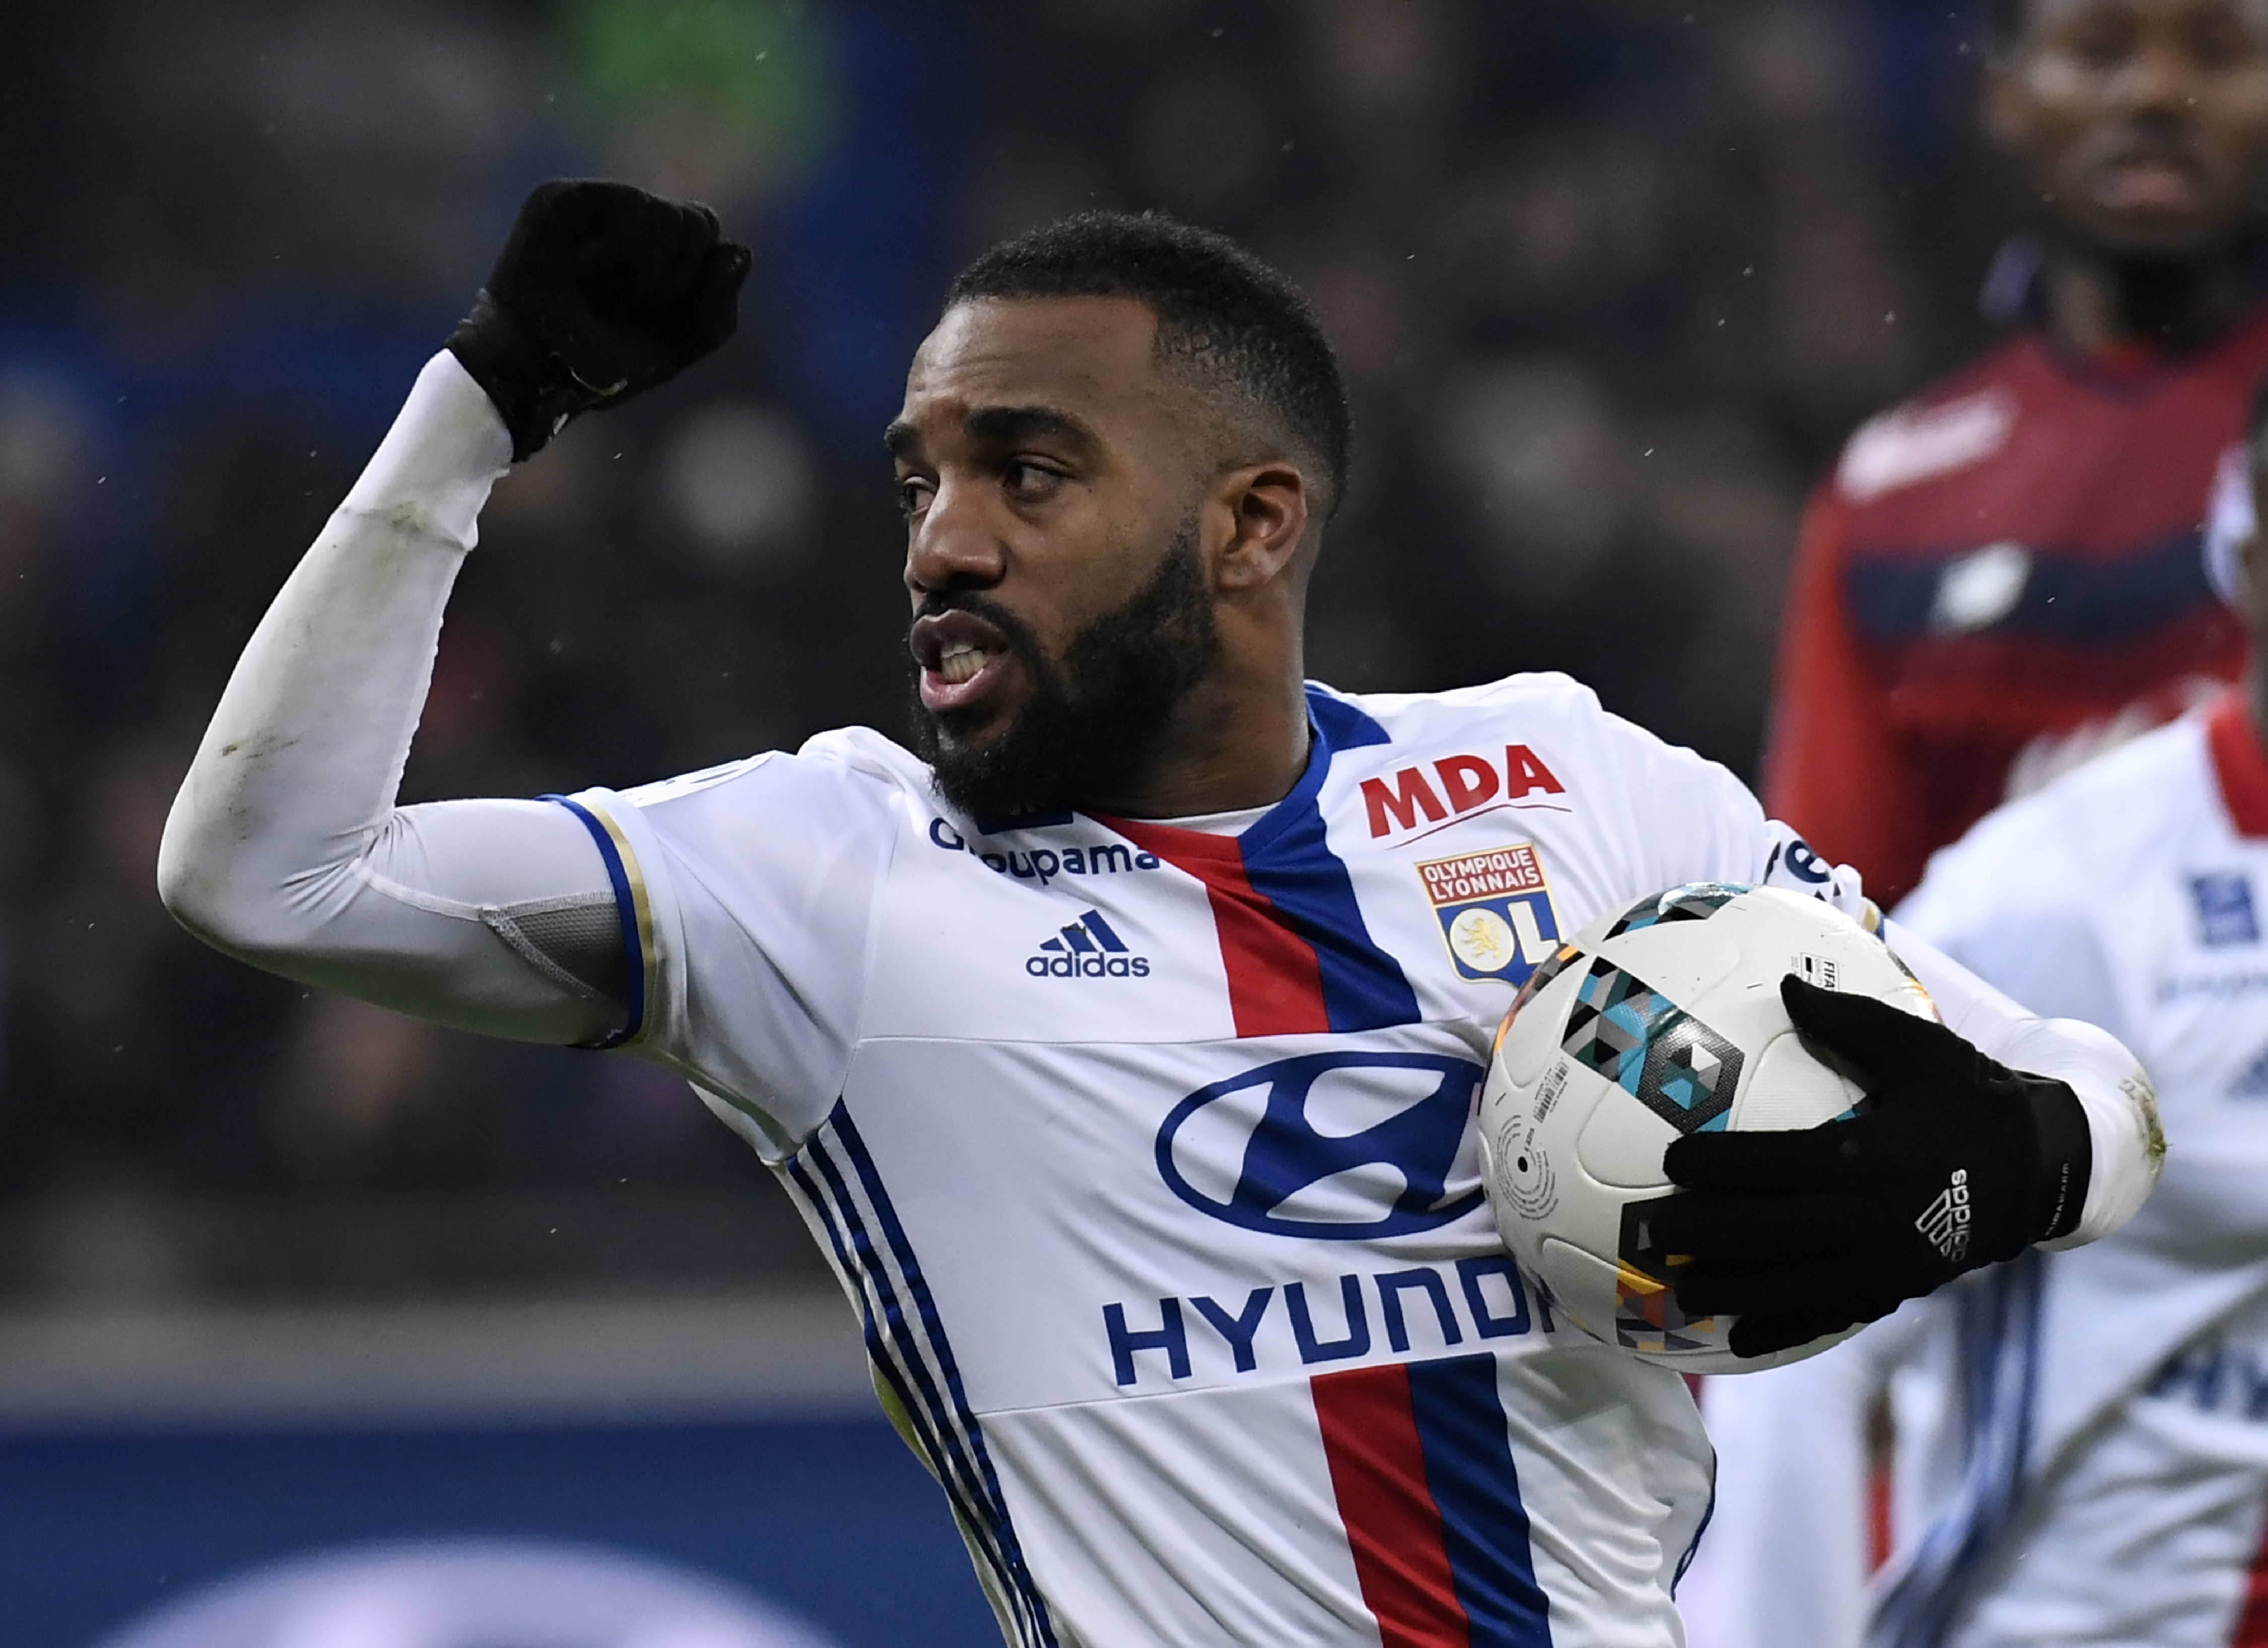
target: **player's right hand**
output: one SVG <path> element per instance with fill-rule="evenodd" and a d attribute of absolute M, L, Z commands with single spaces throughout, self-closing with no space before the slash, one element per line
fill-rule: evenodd
<path fill-rule="evenodd" d="M 1807 1043 L 1857 1073 L 1870 1101 L 1858 1115 L 1805 1130 L 1686 1134 L 1668 1145 L 1664 1167 L 1684 1190 L 1654 1214 L 1652 1236 L 1667 1251 L 1688 1254 L 1675 1285 L 1681 1305 L 1695 1315 L 1736 1314 L 1727 1343 L 1737 1356 L 1758 1357 L 1874 1319 L 1975 1268 L 2012 1258 L 2032 1243 L 2066 1236 L 2078 1225 L 2091 1171 L 2091 1137 L 2084 1109 L 2066 1082 L 2007 1069 L 1944 1025 L 1866 996 L 1828 991 L 1790 974 L 1781 983 L 1785 1007 Z"/>
<path fill-rule="evenodd" d="M 705 206 L 663 199 L 626 184 L 600 180 L 553 180 L 531 191 L 475 307 L 447 340 L 447 346 L 496 405 L 512 436 L 515 461 L 534 454 L 575 415 L 613 405 L 667 379 L 722 344 L 735 330 L 738 293 L 754 262 L 749 248 L 723 239 L 717 216 Z"/>

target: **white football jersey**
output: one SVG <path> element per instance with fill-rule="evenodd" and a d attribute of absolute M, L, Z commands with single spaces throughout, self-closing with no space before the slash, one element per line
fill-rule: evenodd
<path fill-rule="evenodd" d="M 1709 1385 L 1705 1402 L 1727 1453 L 1723 1504 L 1704 1559 L 1727 1648 L 1834 1648 L 1854 1642 L 1859 1611 L 1821 1577 L 1854 1584 L 1862 1540 L 1857 1441 L 1870 1391 L 1889 1389 L 1899 1425 L 1896 1554 L 1881 1578 L 1865 1640 L 1881 1648 L 2008 1648 L 2041 1642 L 2207 1648 L 2268 1644 L 2268 762 L 2235 698 L 2134 741 L 1994 815 L 1937 858 L 1897 919 L 2037 1012 L 2080 1018 L 2108 1028 L 2136 1053 L 2155 1082 L 2169 1149 L 2159 1191 L 2125 1228 L 2087 1248 L 2034 1254 L 1923 1302 L 1808 1364 Z"/>
<path fill-rule="evenodd" d="M 983 826 L 939 807 L 917 760 L 864 732 L 624 794 L 395 805 L 447 595 L 511 441 L 485 394 L 445 351 L 248 643 L 168 820 L 158 871 L 167 907 L 210 942 L 261 967 L 450 1024 L 535 1041 L 629 1046 L 688 1076 L 780 1172 L 864 1318 L 878 1391 L 946 1490 L 1010 1638 L 1026 1644 L 1669 1644 L 1680 1635 L 1668 1592 L 1706 1510 L 1711 1459 L 1677 1378 L 1568 1333 L 1504 1253 L 1483 1201 L 1470 1119 L 1492 1033 L 1520 982 L 1580 923 L 1692 879 L 1779 883 L 1863 910 L 1854 876 L 1828 870 L 1723 771 L 1607 715 L 1573 682 L 1542 676 L 1431 697 L 1310 696 L 1313 760 L 1290 797 L 1249 819 L 1145 823 L 1070 815 Z M 1942 956 L 1905 950 L 1955 1030 L 2016 1066 L 2067 1078 L 2088 1113 L 2095 1151 L 2079 1240 L 2117 1228 L 2154 1177 L 2132 1056 L 2088 1026 L 2032 1019 Z M 618 920 L 627 987 L 602 960 Z"/>
<path fill-rule="evenodd" d="M 1829 870 L 1722 769 L 1602 711 L 1591 692 L 1559 676 L 1532 676 L 1434 696 L 1310 696 L 1315 749 L 1299 787 L 1238 835 L 1072 813 L 984 827 L 941 806 L 921 762 L 880 736 L 856 730 L 665 784 L 572 798 L 611 862 L 639 966 L 630 1040 L 692 1079 L 777 1166 L 861 1311 L 879 1392 L 946 1489 L 1009 1636 L 1025 1644 L 1653 1644 L 1680 1640 L 1669 1591 L 1707 1512 L 1712 1459 L 1681 1379 L 1570 1330 L 1508 1257 L 1483 1198 L 1470 1118 L 1494 1031 L 1519 985 L 1560 938 L 1602 911 L 1687 880 L 1771 882 L 1862 906 L 1853 876 Z"/>

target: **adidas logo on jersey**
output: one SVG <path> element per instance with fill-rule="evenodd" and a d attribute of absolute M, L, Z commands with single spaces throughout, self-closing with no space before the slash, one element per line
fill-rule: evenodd
<path fill-rule="evenodd" d="M 1915 1223 L 1915 1227 L 1949 1262 L 1959 1263 L 1964 1261 L 1970 1243 L 1972 1212 L 1966 1169 L 1955 1169 L 1947 1188 L 1937 1196 Z"/>
<path fill-rule="evenodd" d="M 1147 977 L 1150 972 L 1149 959 L 1134 954 L 1099 912 L 1091 909 L 1076 921 L 1062 928 L 1057 936 L 1043 941 L 1026 963 L 1027 972 L 1035 977 L 1079 978 Z"/>

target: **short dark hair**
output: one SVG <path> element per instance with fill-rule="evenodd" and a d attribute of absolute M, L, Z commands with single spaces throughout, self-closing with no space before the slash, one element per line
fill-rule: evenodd
<path fill-rule="evenodd" d="M 1340 365 L 1318 315 L 1291 280 L 1227 237 L 1160 214 L 1093 210 L 1068 217 L 998 244 L 963 269 L 947 291 L 946 307 L 974 300 L 1086 297 L 1127 298 L 1146 305 L 1157 316 L 1156 353 L 1249 402 L 1280 428 L 1303 458 L 1321 466 L 1329 490 L 1326 515 L 1335 512 L 1346 490 L 1351 431 L 1347 393 Z"/>

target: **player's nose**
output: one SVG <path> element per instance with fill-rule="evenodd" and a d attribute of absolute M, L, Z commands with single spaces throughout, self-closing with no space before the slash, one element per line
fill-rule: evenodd
<path fill-rule="evenodd" d="M 998 583 L 1005 572 L 1005 548 L 998 524 L 986 507 L 982 488 L 957 484 L 950 477 L 943 480 L 909 537 L 904 578 L 909 589 L 918 595 L 954 587 L 989 587 Z"/>
<path fill-rule="evenodd" d="M 2146 114 L 2185 121 L 2194 116 L 2197 106 L 2197 75 L 2188 53 L 2167 42 L 2154 41 L 2144 44 L 2128 58 L 2115 83 L 2122 112 L 2129 115 Z"/>

